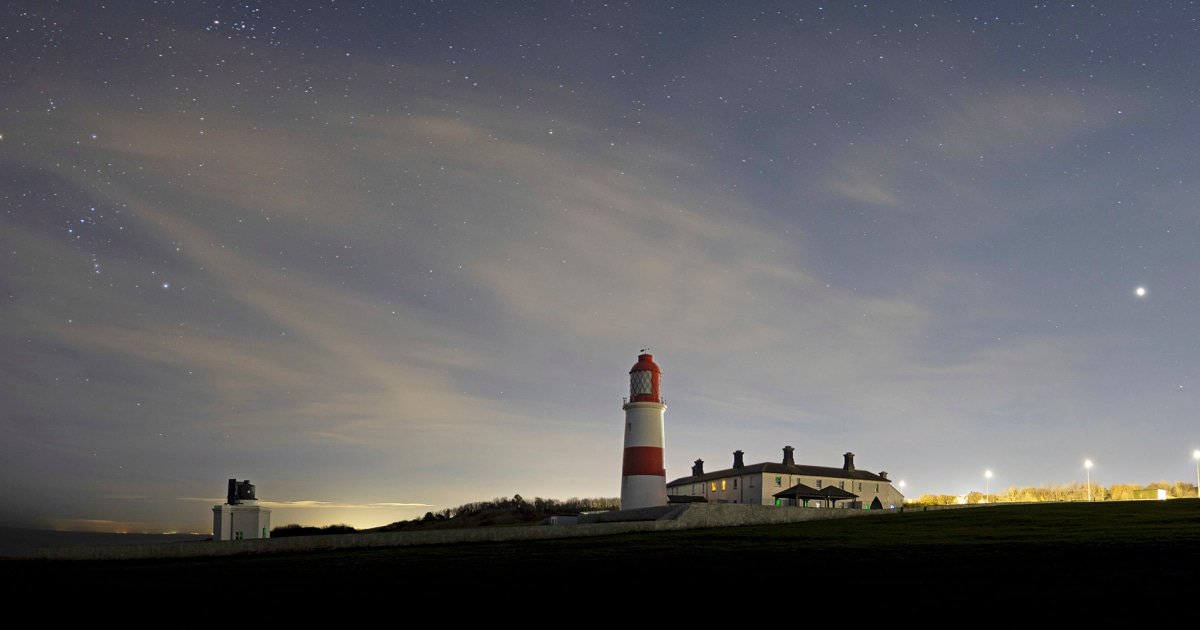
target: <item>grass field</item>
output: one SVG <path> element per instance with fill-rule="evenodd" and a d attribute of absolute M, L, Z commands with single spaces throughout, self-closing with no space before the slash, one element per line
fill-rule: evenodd
<path fill-rule="evenodd" d="M 454 594 L 480 596 L 498 589 L 578 589 L 577 593 L 618 594 L 630 584 L 650 584 L 656 593 L 756 593 L 762 587 L 782 598 L 812 599 L 869 587 L 888 597 L 921 597 L 1030 595 L 1116 595 L 1124 598 L 1189 593 L 1200 585 L 1200 500 L 1004 505 L 813 522 L 514 543 L 490 543 L 306 553 L 285 555 L 168 561 L 87 562 L 0 561 L 0 577 L 32 589 L 49 588 L 79 592 L 211 591 L 216 584 L 251 585 L 256 593 L 390 593 L 413 597 Z"/>

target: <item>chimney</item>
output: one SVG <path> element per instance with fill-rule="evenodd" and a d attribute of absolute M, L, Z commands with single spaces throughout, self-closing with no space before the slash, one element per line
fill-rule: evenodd
<path fill-rule="evenodd" d="M 704 474 L 703 465 L 703 459 L 697 459 L 694 463 L 692 470 L 692 476 L 699 476 Z"/>
<path fill-rule="evenodd" d="M 733 469 L 739 469 L 744 468 L 743 455 L 743 451 L 737 450 L 733 452 L 734 459 L 733 462 Z"/>
<path fill-rule="evenodd" d="M 883 480 L 887 481 L 887 473 L 886 471 L 882 471 L 878 474 Z"/>
<path fill-rule="evenodd" d="M 782 463 L 785 465 L 795 465 L 793 451 L 794 453 L 794 449 L 791 445 L 783 447 L 783 452 L 784 454 Z"/>
<path fill-rule="evenodd" d="M 847 472 L 855 472 L 854 459 L 854 453 L 850 452 L 844 453 L 844 464 L 843 469 Z"/>

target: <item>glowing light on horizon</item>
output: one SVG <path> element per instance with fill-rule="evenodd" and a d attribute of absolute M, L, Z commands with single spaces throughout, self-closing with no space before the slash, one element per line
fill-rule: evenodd
<path fill-rule="evenodd" d="M 1093 466 L 1093 462 L 1089 459 L 1085 459 L 1084 465 L 1087 472 L 1087 498 L 1089 502 L 1092 500 L 1092 497 L 1090 481 L 1090 471 Z"/>

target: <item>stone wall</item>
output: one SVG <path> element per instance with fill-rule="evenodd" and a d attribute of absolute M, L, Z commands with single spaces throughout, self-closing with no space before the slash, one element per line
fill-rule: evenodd
<path fill-rule="evenodd" d="M 582 515 L 579 524 L 554 526 L 489 527 L 398 532 L 303 536 L 239 541 L 212 541 L 111 546 L 43 548 L 35 553 L 38 558 L 69 560 L 124 560 L 211 557 L 343 549 L 480 542 L 498 542 L 614 535 L 627 533 L 783 523 L 890 514 L 896 514 L 896 510 L 863 510 L 832 508 L 771 507 L 745 504 L 686 504 L 666 507 Z"/>

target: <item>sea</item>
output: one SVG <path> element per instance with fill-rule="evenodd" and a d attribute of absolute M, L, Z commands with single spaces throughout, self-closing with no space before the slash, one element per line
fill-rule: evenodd
<path fill-rule="evenodd" d="M 137 534 L 105 533 L 70 531 L 59 531 L 5 527 L 0 527 L 0 557 L 16 558 L 33 556 L 36 549 L 42 547 L 91 546 L 140 544 L 153 544 L 192 541 L 201 541 L 211 539 L 211 534 L 180 533 L 176 534 Z"/>

